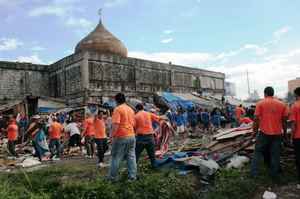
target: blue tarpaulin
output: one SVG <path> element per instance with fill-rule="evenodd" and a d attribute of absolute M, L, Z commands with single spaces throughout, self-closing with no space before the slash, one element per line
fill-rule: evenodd
<path fill-rule="evenodd" d="M 115 108 L 117 105 L 115 101 L 113 100 L 109 100 L 105 102 L 104 101 L 103 106 L 106 108 Z"/>
<path fill-rule="evenodd" d="M 186 110 L 189 110 L 196 106 L 195 105 L 192 101 L 186 100 L 177 96 L 176 96 L 171 93 L 167 92 L 163 92 L 162 95 L 162 96 L 166 101 L 169 105 L 171 109 L 175 110 L 179 107 L 181 107 Z"/>
<path fill-rule="evenodd" d="M 39 107 L 38 110 L 39 113 L 52 113 L 57 111 L 58 109 L 57 108 L 45 107 Z"/>

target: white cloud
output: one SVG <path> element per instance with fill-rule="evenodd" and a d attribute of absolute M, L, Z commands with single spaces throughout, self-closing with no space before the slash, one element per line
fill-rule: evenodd
<path fill-rule="evenodd" d="M 0 38 L 0 51 L 7 51 L 14 50 L 23 45 L 23 42 L 22 42 L 15 38 Z"/>
<path fill-rule="evenodd" d="M 105 0 L 104 7 L 110 8 L 113 7 L 119 6 L 124 4 L 127 3 L 128 0 Z"/>
<path fill-rule="evenodd" d="M 30 49 L 33 51 L 43 51 L 46 49 L 44 47 L 38 46 L 34 46 Z"/>
<path fill-rule="evenodd" d="M 29 14 L 29 16 L 33 17 L 46 16 L 44 15 L 52 16 L 63 17 L 72 15 L 74 12 L 83 11 L 83 8 L 79 6 L 75 6 L 77 5 L 75 4 L 79 2 L 79 0 L 54 0 L 50 1 L 47 2 L 49 2 L 48 4 L 44 4 L 40 6 L 38 6 L 30 10 L 28 14 Z"/>
<path fill-rule="evenodd" d="M 165 44 L 170 43 L 173 41 L 173 38 L 169 38 L 161 40 L 161 43 Z"/>
<path fill-rule="evenodd" d="M 57 6 L 53 5 L 46 5 L 48 6 L 44 6 L 35 8 L 29 12 L 29 16 L 34 17 L 42 16 L 47 15 L 62 16 L 64 16 L 66 14 L 67 10 L 67 8 Z"/>
<path fill-rule="evenodd" d="M 194 53 L 164 52 L 151 53 L 141 52 L 129 52 L 129 56 L 132 57 L 161 62 L 165 63 L 172 62 L 173 64 L 197 67 L 225 73 L 227 80 L 236 83 L 237 95 L 244 99 L 248 97 L 246 75 L 246 71 L 249 70 L 250 84 L 251 91 L 257 90 L 262 98 L 263 90 L 266 86 L 274 86 L 276 93 L 279 97 L 284 97 L 287 92 L 287 81 L 300 75 L 300 49 L 295 49 L 282 54 L 272 54 L 264 57 L 259 61 L 254 61 L 244 60 L 243 63 L 234 63 L 235 59 L 232 58 L 240 53 L 246 53 L 246 50 L 241 50 L 225 52 L 219 54 L 215 53 L 193 52 Z M 249 49 L 257 51 L 257 45 L 244 45 L 244 49 Z M 225 65 L 222 61 L 229 58 L 231 58 Z M 256 55 L 264 54 L 264 50 L 258 52 Z M 209 66 L 211 67 L 204 67 Z"/>
<path fill-rule="evenodd" d="M 54 16 L 59 18 L 61 23 L 62 23 L 66 26 L 71 27 L 75 29 L 74 32 L 79 35 L 86 34 L 93 27 L 93 23 L 87 19 L 85 18 L 79 17 L 85 10 L 84 6 L 79 6 L 80 0 L 51 0 L 48 4 L 44 4 L 40 6 L 36 7 L 29 11 L 28 15 L 32 17 L 47 16 Z"/>
<path fill-rule="evenodd" d="M 44 64 L 44 62 L 40 59 L 38 55 L 31 55 L 29 56 L 21 56 L 17 57 L 16 61 L 21 62 L 31 63 L 36 64 Z"/>
<path fill-rule="evenodd" d="M 144 59 L 149 60 L 166 63 L 172 62 L 174 64 L 181 65 L 196 66 L 200 66 L 200 65 L 208 62 L 214 60 L 214 56 L 212 54 L 206 53 L 188 53 L 168 52 L 149 53 L 143 52 L 139 52 L 135 51 L 133 52 L 129 52 L 129 56 L 131 57 Z"/>
<path fill-rule="evenodd" d="M 75 18 L 71 17 L 66 21 L 66 25 L 70 26 L 71 27 L 81 28 L 85 28 L 89 29 L 93 27 L 93 23 L 90 21 L 84 18 Z"/>
<path fill-rule="evenodd" d="M 274 38 L 278 40 L 285 34 L 289 32 L 292 28 L 289 26 L 285 26 L 277 30 L 273 33 Z"/>
<path fill-rule="evenodd" d="M 262 47 L 258 45 L 254 44 L 247 44 L 245 45 L 244 45 L 243 49 L 245 49 L 254 50 L 257 56 L 258 55 L 264 55 L 267 51 L 268 53 L 268 49 L 266 47 Z"/>
<path fill-rule="evenodd" d="M 255 89 L 257 89 L 262 98 L 263 93 L 263 89 L 267 86 L 273 86 L 276 92 L 279 97 L 284 97 L 287 92 L 287 81 L 296 78 L 300 72 L 300 62 L 298 58 L 300 57 L 300 49 L 295 49 L 283 54 L 277 55 L 273 55 L 269 57 L 265 61 L 252 63 L 247 63 L 235 65 L 228 65 L 213 67 L 211 67 L 208 69 L 221 71 L 225 73 L 229 81 L 236 83 L 238 96 L 244 98 L 248 97 L 247 89 L 246 72 L 247 69 L 249 72 L 250 82 L 250 86 L 252 91 Z"/>
<path fill-rule="evenodd" d="M 171 30 L 164 30 L 163 33 L 166 34 L 171 34 L 175 31 Z"/>

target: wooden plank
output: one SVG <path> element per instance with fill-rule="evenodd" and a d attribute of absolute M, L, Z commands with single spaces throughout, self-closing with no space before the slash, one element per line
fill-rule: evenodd
<path fill-rule="evenodd" d="M 238 129 L 236 128 L 230 128 L 232 129 L 228 129 L 217 134 L 213 136 L 214 139 L 221 136 L 234 132 L 234 131 Z"/>
<path fill-rule="evenodd" d="M 219 137 L 215 139 L 217 140 L 221 140 L 233 138 L 237 137 L 241 135 L 244 135 L 253 133 L 253 131 L 251 128 L 250 130 L 238 131 L 233 132 Z"/>
<path fill-rule="evenodd" d="M 218 139 L 216 138 L 221 137 L 232 133 L 235 132 L 243 131 L 248 130 L 252 130 L 252 127 L 238 127 L 240 128 L 235 128 L 229 129 L 213 136 L 214 139 Z"/>

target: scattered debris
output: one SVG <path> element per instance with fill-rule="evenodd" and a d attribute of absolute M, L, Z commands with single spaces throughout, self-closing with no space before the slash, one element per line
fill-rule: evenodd
<path fill-rule="evenodd" d="M 228 169 L 234 168 L 238 169 L 243 167 L 244 165 L 250 161 L 250 159 L 249 158 L 245 156 L 240 156 L 236 155 L 232 157 L 226 167 Z"/>
<path fill-rule="evenodd" d="M 16 166 L 20 166 L 24 168 L 31 167 L 33 167 L 41 164 L 41 163 L 37 158 L 29 157 L 27 158 L 21 162 L 17 164 L 16 165 Z"/>
<path fill-rule="evenodd" d="M 264 198 L 262 199 L 277 199 L 277 195 L 273 192 L 265 191 L 262 197 Z"/>
<path fill-rule="evenodd" d="M 186 162 L 187 165 L 190 165 L 199 167 L 200 174 L 206 176 L 210 176 L 214 174 L 219 168 L 219 166 L 215 161 L 211 159 L 207 160 L 205 160 L 200 157 L 195 156 L 188 160 Z"/>

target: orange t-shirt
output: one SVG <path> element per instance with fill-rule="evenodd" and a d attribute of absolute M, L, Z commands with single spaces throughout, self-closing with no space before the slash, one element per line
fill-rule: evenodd
<path fill-rule="evenodd" d="M 50 127 L 49 131 L 49 135 L 50 139 L 60 139 L 63 129 L 63 127 L 60 123 L 56 122 L 53 122 Z"/>
<path fill-rule="evenodd" d="M 84 131 L 84 136 L 95 136 L 95 132 L 94 121 L 95 120 L 91 117 L 87 118 L 86 118 L 83 124 L 83 126 L 85 133 Z"/>
<path fill-rule="evenodd" d="M 283 127 L 282 126 L 282 120 L 283 118 L 288 116 L 288 109 L 286 105 L 282 102 L 272 97 L 267 97 L 256 104 L 255 116 L 258 117 L 259 121 L 259 129 L 264 133 L 268 135 L 278 135 L 282 134 Z"/>
<path fill-rule="evenodd" d="M 135 136 L 134 130 L 135 122 L 134 115 L 135 117 L 134 111 L 128 105 L 124 104 L 123 104 L 116 107 L 113 112 L 112 119 L 112 124 L 118 124 L 119 126 L 117 130 L 111 135 L 114 137 L 128 137 Z"/>
<path fill-rule="evenodd" d="M 154 132 L 153 133 L 152 121 L 159 121 L 159 117 L 156 115 L 155 114 L 144 111 L 139 111 L 135 116 L 135 124 L 136 134 L 138 135 L 142 135 L 153 134 Z"/>
<path fill-rule="evenodd" d="M 290 118 L 289 118 L 290 120 L 295 122 L 295 126 L 296 128 L 294 133 L 293 138 L 298 139 L 300 139 L 300 100 L 299 100 L 297 101 L 293 104 L 293 105 L 291 109 Z"/>
<path fill-rule="evenodd" d="M 245 110 L 241 107 L 236 107 L 235 111 L 236 119 L 239 121 L 242 115 L 245 114 Z"/>
<path fill-rule="evenodd" d="M 18 136 L 18 126 L 14 123 L 13 123 L 9 125 L 7 130 L 8 138 L 9 141 L 16 141 Z"/>
<path fill-rule="evenodd" d="M 105 124 L 103 119 L 100 119 L 96 118 L 94 122 L 95 130 L 95 138 L 98 139 L 103 139 L 107 137 L 106 134 L 106 129 Z"/>

